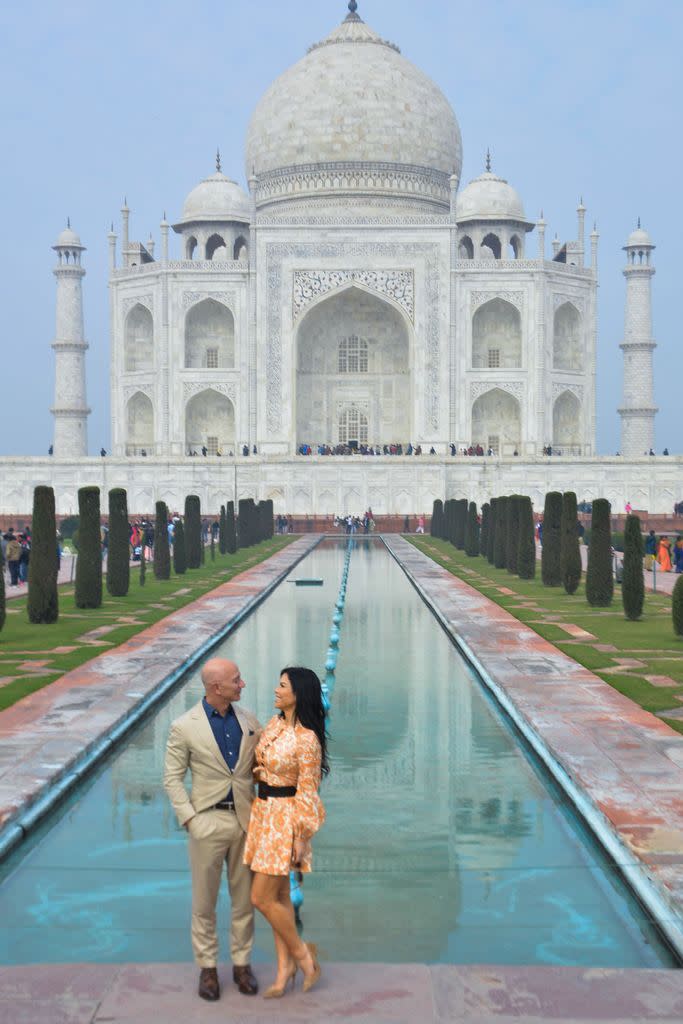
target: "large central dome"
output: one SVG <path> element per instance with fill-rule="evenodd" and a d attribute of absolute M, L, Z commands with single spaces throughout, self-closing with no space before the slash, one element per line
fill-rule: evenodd
<path fill-rule="evenodd" d="M 380 195 L 427 210 L 446 210 L 449 202 L 450 175 L 460 175 L 462 157 L 460 133 L 455 115 L 443 93 L 426 75 L 401 55 L 397 47 L 382 39 L 355 14 L 354 1 L 344 22 L 271 85 L 255 109 L 247 134 L 246 153 L 247 175 L 257 177 L 257 205 L 318 198 L 326 203 L 353 197 L 369 202 Z"/>

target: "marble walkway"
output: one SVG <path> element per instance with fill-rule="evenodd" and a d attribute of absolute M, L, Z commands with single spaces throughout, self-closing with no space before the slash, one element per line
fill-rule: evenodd
<path fill-rule="evenodd" d="M 217 1004 L 205 1004 L 195 996 L 197 970 L 192 964 L 88 964 L 36 965 L 0 968 L 0 1024 L 182 1024 L 269 1022 L 353 1021 L 359 1024 L 441 1024 L 460 1021 L 474 1024 L 570 1024 L 683 1021 L 683 971 L 479 966 L 352 964 L 325 964 L 321 986 L 305 996 L 299 990 L 274 1004 L 239 996 L 222 967 L 223 996 Z M 683 737 L 633 704 L 461 580 L 448 573 L 398 535 L 385 539 L 452 633 L 473 651 L 502 698 L 585 795 L 589 810 L 613 838 L 625 869 L 648 880 L 659 894 L 673 927 L 680 923 L 683 901 Z M 165 669 L 202 642 L 196 631 L 214 629 L 290 568 L 293 558 L 303 555 L 313 541 L 303 538 L 279 554 L 139 635 L 122 649 L 103 656 L 0 715 L 0 805 L 5 818 L 44 783 L 60 757 L 64 766 L 88 738 L 83 730 L 93 723 L 102 730 L 104 709 L 120 718 L 145 687 L 157 685 Z M 27 722 L 39 722 L 44 711 L 51 733 L 37 742 L 21 739 Z M 273 969 L 259 968 L 262 983 L 268 984 Z M 49 704 L 27 704 L 38 697 Z"/>

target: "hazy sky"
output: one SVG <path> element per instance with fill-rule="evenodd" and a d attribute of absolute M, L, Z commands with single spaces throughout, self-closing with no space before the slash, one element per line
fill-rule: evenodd
<path fill-rule="evenodd" d="M 213 170 L 216 145 L 221 147 L 224 172 L 244 183 L 243 144 L 250 113 L 270 82 L 341 21 L 347 12 L 344 0 L 237 2 L 233 0 L 116 0 L 29 0 L 0 9 L 0 102 L 3 148 L 0 172 L 4 214 L 1 285 L 4 365 L 0 423 L 0 454 L 42 454 L 52 439 L 54 299 L 52 245 L 69 215 L 86 248 L 85 303 L 90 452 L 109 446 L 109 362 L 106 234 L 113 219 L 120 235 L 119 211 L 125 193 L 131 210 L 131 238 L 145 241 L 151 230 L 158 243 L 162 211 L 174 222 L 191 187 Z M 359 15 L 437 82 L 454 107 L 463 134 L 463 185 L 482 171 L 486 146 L 492 147 L 493 168 L 519 190 L 530 220 L 545 210 L 548 244 L 556 231 L 562 240 L 576 237 L 576 207 L 581 194 L 587 207 L 587 232 L 596 219 L 600 236 L 598 395 L 598 451 L 612 454 L 619 446 L 618 406 L 621 393 L 624 286 L 622 246 L 639 216 L 656 244 L 653 286 L 657 448 L 681 452 L 681 346 L 675 277 L 682 227 L 680 193 L 683 3 L 674 0 L 477 0 L 359 0 Z M 535 233 L 528 239 L 529 255 L 536 255 Z M 177 236 L 172 235 L 172 256 L 178 256 Z"/>

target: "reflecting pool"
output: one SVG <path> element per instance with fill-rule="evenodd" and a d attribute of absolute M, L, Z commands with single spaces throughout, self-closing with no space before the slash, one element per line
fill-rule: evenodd
<path fill-rule="evenodd" d="M 321 789 L 329 820 L 314 844 L 314 873 L 305 879 L 304 936 L 318 942 L 323 958 L 352 961 L 536 964 L 614 966 L 674 966 L 673 959 L 644 912 L 562 795 L 534 762 L 380 541 L 361 538 L 354 542 L 330 723 L 332 773 Z M 5 865 L 0 876 L 0 959 L 5 963 L 88 961 L 190 961 L 190 880 L 184 832 L 177 827 L 161 783 L 168 724 L 201 697 L 198 673 L 194 673 L 108 764 Z M 324 578 L 323 587 L 298 587 L 285 581 L 218 649 L 238 661 L 247 685 L 242 700 L 265 722 L 272 713 L 274 689 L 281 667 L 302 662 L 322 672 L 345 549 L 344 542 L 325 541 L 292 574 Z M 254 961 L 272 960 L 271 932 L 259 920 Z M 219 907 L 224 958 L 228 916 L 226 891 Z"/>

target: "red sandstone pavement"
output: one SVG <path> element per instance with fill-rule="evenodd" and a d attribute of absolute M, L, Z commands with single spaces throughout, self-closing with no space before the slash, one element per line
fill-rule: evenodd
<path fill-rule="evenodd" d="M 205 1004 L 196 997 L 197 968 L 187 964 L 100 964 L 37 965 L 0 968 L 0 1024 L 203 1024 L 207 1022 L 317 1022 L 340 1020 L 368 1024 L 426 1024 L 462 1021 L 471 1024 L 575 1024 L 665 1021 L 683 1024 L 683 971 L 399 964 L 336 964 L 325 964 L 321 985 L 305 997 L 300 990 L 275 1003 L 239 996 L 222 966 L 223 997 L 218 1004 Z M 582 789 L 603 822 L 623 845 L 623 864 L 647 875 L 665 896 L 672 920 L 679 920 L 683 903 L 683 737 L 633 704 L 469 586 L 440 567 L 399 536 L 385 540 L 456 635 L 475 651 L 479 662 L 551 754 Z M 290 567 L 294 557 L 306 552 L 313 539 L 306 538 L 124 644 L 0 715 L 0 801 L 5 817 L 37 794 L 60 758 L 63 766 L 94 739 L 88 724 L 101 732 L 111 727 L 100 713 L 103 704 L 119 717 L 201 640 L 197 630 L 208 636 Z M 273 968 L 258 968 L 263 985 L 272 979 Z M 36 723 L 49 729 L 33 743 Z"/>

